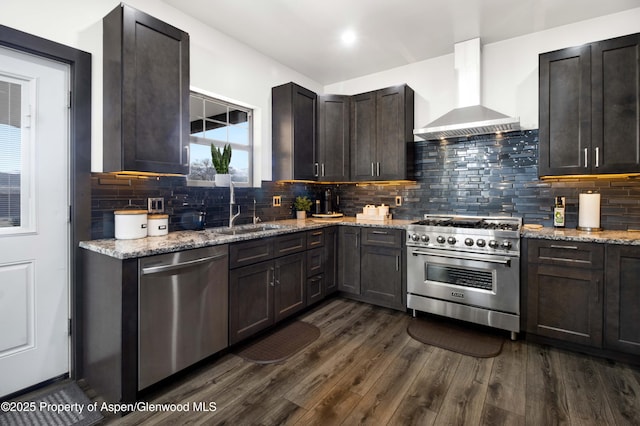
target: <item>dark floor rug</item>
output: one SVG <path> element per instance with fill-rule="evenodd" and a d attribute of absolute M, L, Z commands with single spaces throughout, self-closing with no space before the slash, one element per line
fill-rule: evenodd
<path fill-rule="evenodd" d="M 413 318 L 407 328 L 408 334 L 413 338 L 423 343 L 438 347 L 466 355 L 481 358 L 495 357 L 500 354 L 504 340 L 504 338 L 492 332 L 468 323 L 457 322 L 436 317 L 427 317 L 425 318 Z"/>
<path fill-rule="evenodd" d="M 88 406 L 95 406 L 78 386 L 75 382 L 66 382 L 62 384 L 53 385 L 40 392 L 31 394 L 23 399 L 17 398 L 7 403 L 11 406 L 12 402 L 20 403 L 21 407 L 16 406 L 13 408 L 23 408 L 19 410 L 5 411 L 3 404 L 3 409 L 0 413 L 0 425 L 5 426 L 25 425 L 34 426 L 47 426 L 54 425 L 65 426 L 69 425 L 80 426 L 86 426 L 95 424 L 103 418 L 99 410 L 89 411 Z M 27 404 L 31 401 L 35 404 Z M 31 408 L 36 408 L 32 412 Z"/>
<path fill-rule="evenodd" d="M 277 363 L 283 361 L 292 356 L 318 338 L 320 334 L 320 330 L 315 326 L 305 322 L 299 321 L 294 321 L 253 342 L 239 349 L 236 354 L 249 361 L 261 364 Z"/>

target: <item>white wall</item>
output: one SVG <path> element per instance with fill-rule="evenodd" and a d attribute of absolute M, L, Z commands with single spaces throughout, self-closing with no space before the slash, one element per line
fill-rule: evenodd
<path fill-rule="evenodd" d="M 482 46 L 482 103 L 486 106 L 508 115 L 520 117 L 521 124 L 524 128 L 531 129 L 538 127 L 538 55 L 545 52 L 628 34 L 640 32 L 640 7 L 628 11 L 581 22 Z M 415 90 L 415 126 L 424 126 L 455 107 L 457 90 L 453 60 L 453 54 L 451 54 L 382 72 L 330 85 L 324 87 L 324 93 L 349 94 L 356 94 L 396 84 L 406 83 Z"/>
<path fill-rule="evenodd" d="M 128 4 L 189 33 L 190 45 L 191 87 L 255 108 L 256 118 L 254 140 L 256 144 L 255 155 L 257 168 L 253 183 L 259 185 L 260 180 L 271 180 L 271 87 L 293 81 L 319 93 L 323 91 L 320 84 L 211 28 L 158 0 L 126 0 Z M 8 0 L 0 2 L 0 24 L 92 53 L 92 171 L 102 171 L 102 18 L 121 2 L 116 0 Z"/>

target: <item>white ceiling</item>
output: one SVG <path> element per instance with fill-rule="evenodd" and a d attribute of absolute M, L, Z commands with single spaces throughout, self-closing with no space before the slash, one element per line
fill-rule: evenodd
<path fill-rule="evenodd" d="M 304 0 L 163 0 L 168 4 L 324 85 L 389 69 L 453 52 L 454 43 L 478 37 L 485 44 L 629 9 L 640 7 L 640 0 Z M 355 45 L 348 47 L 341 43 L 340 36 L 347 29 L 355 30 L 357 37 Z"/>

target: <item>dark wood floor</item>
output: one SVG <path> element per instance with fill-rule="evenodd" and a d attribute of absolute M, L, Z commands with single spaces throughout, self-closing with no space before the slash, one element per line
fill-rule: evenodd
<path fill-rule="evenodd" d="M 525 342 L 506 340 L 501 354 L 494 358 L 480 359 L 462 355 L 417 342 L 405 333 L 410 315 L 343 299 L 333 299 L 300 318 L 321 328 L 321 337 L 301 352 L 280 365 L 257 365 L 230 354 L 190 372 L 174 384 L 150 397 L 149 401 L 186 404 L 215 402 L 216 412 L 136 412 L 119 419 L 109 418 L 103 423 L 135 425 L 144 424 L 287 425 L 353 425 L 357 424 L 388 425 L 636 425 L 640 424 L 640 368 Z"/>

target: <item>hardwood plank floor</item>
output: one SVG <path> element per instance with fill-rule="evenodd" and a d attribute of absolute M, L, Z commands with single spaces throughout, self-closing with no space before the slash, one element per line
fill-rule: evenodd
<path fill-rule="evenodd" d="M 185 412 L 134 412 L 120 419 L 107 414 L 104 423 L 110 425 L 202 424 L 213 425 L 347 425 L 360 424 L 383 425 L 636 425 L 640 424 L 640 368 L 521 341 L 510 341 L 506 332 L 502 354 L 493 358 L 473 358 L 419 343 L 405 333 L 411 315 L 340 298 L 330 300 L 299 318 L 321 328 L 321 336 L 301 352 L 280 365 L 256 365 L 229 353 L 191 371 L 147 398 L 152 403 L 217 403 L 215 412 L 189 410 Z"/>

